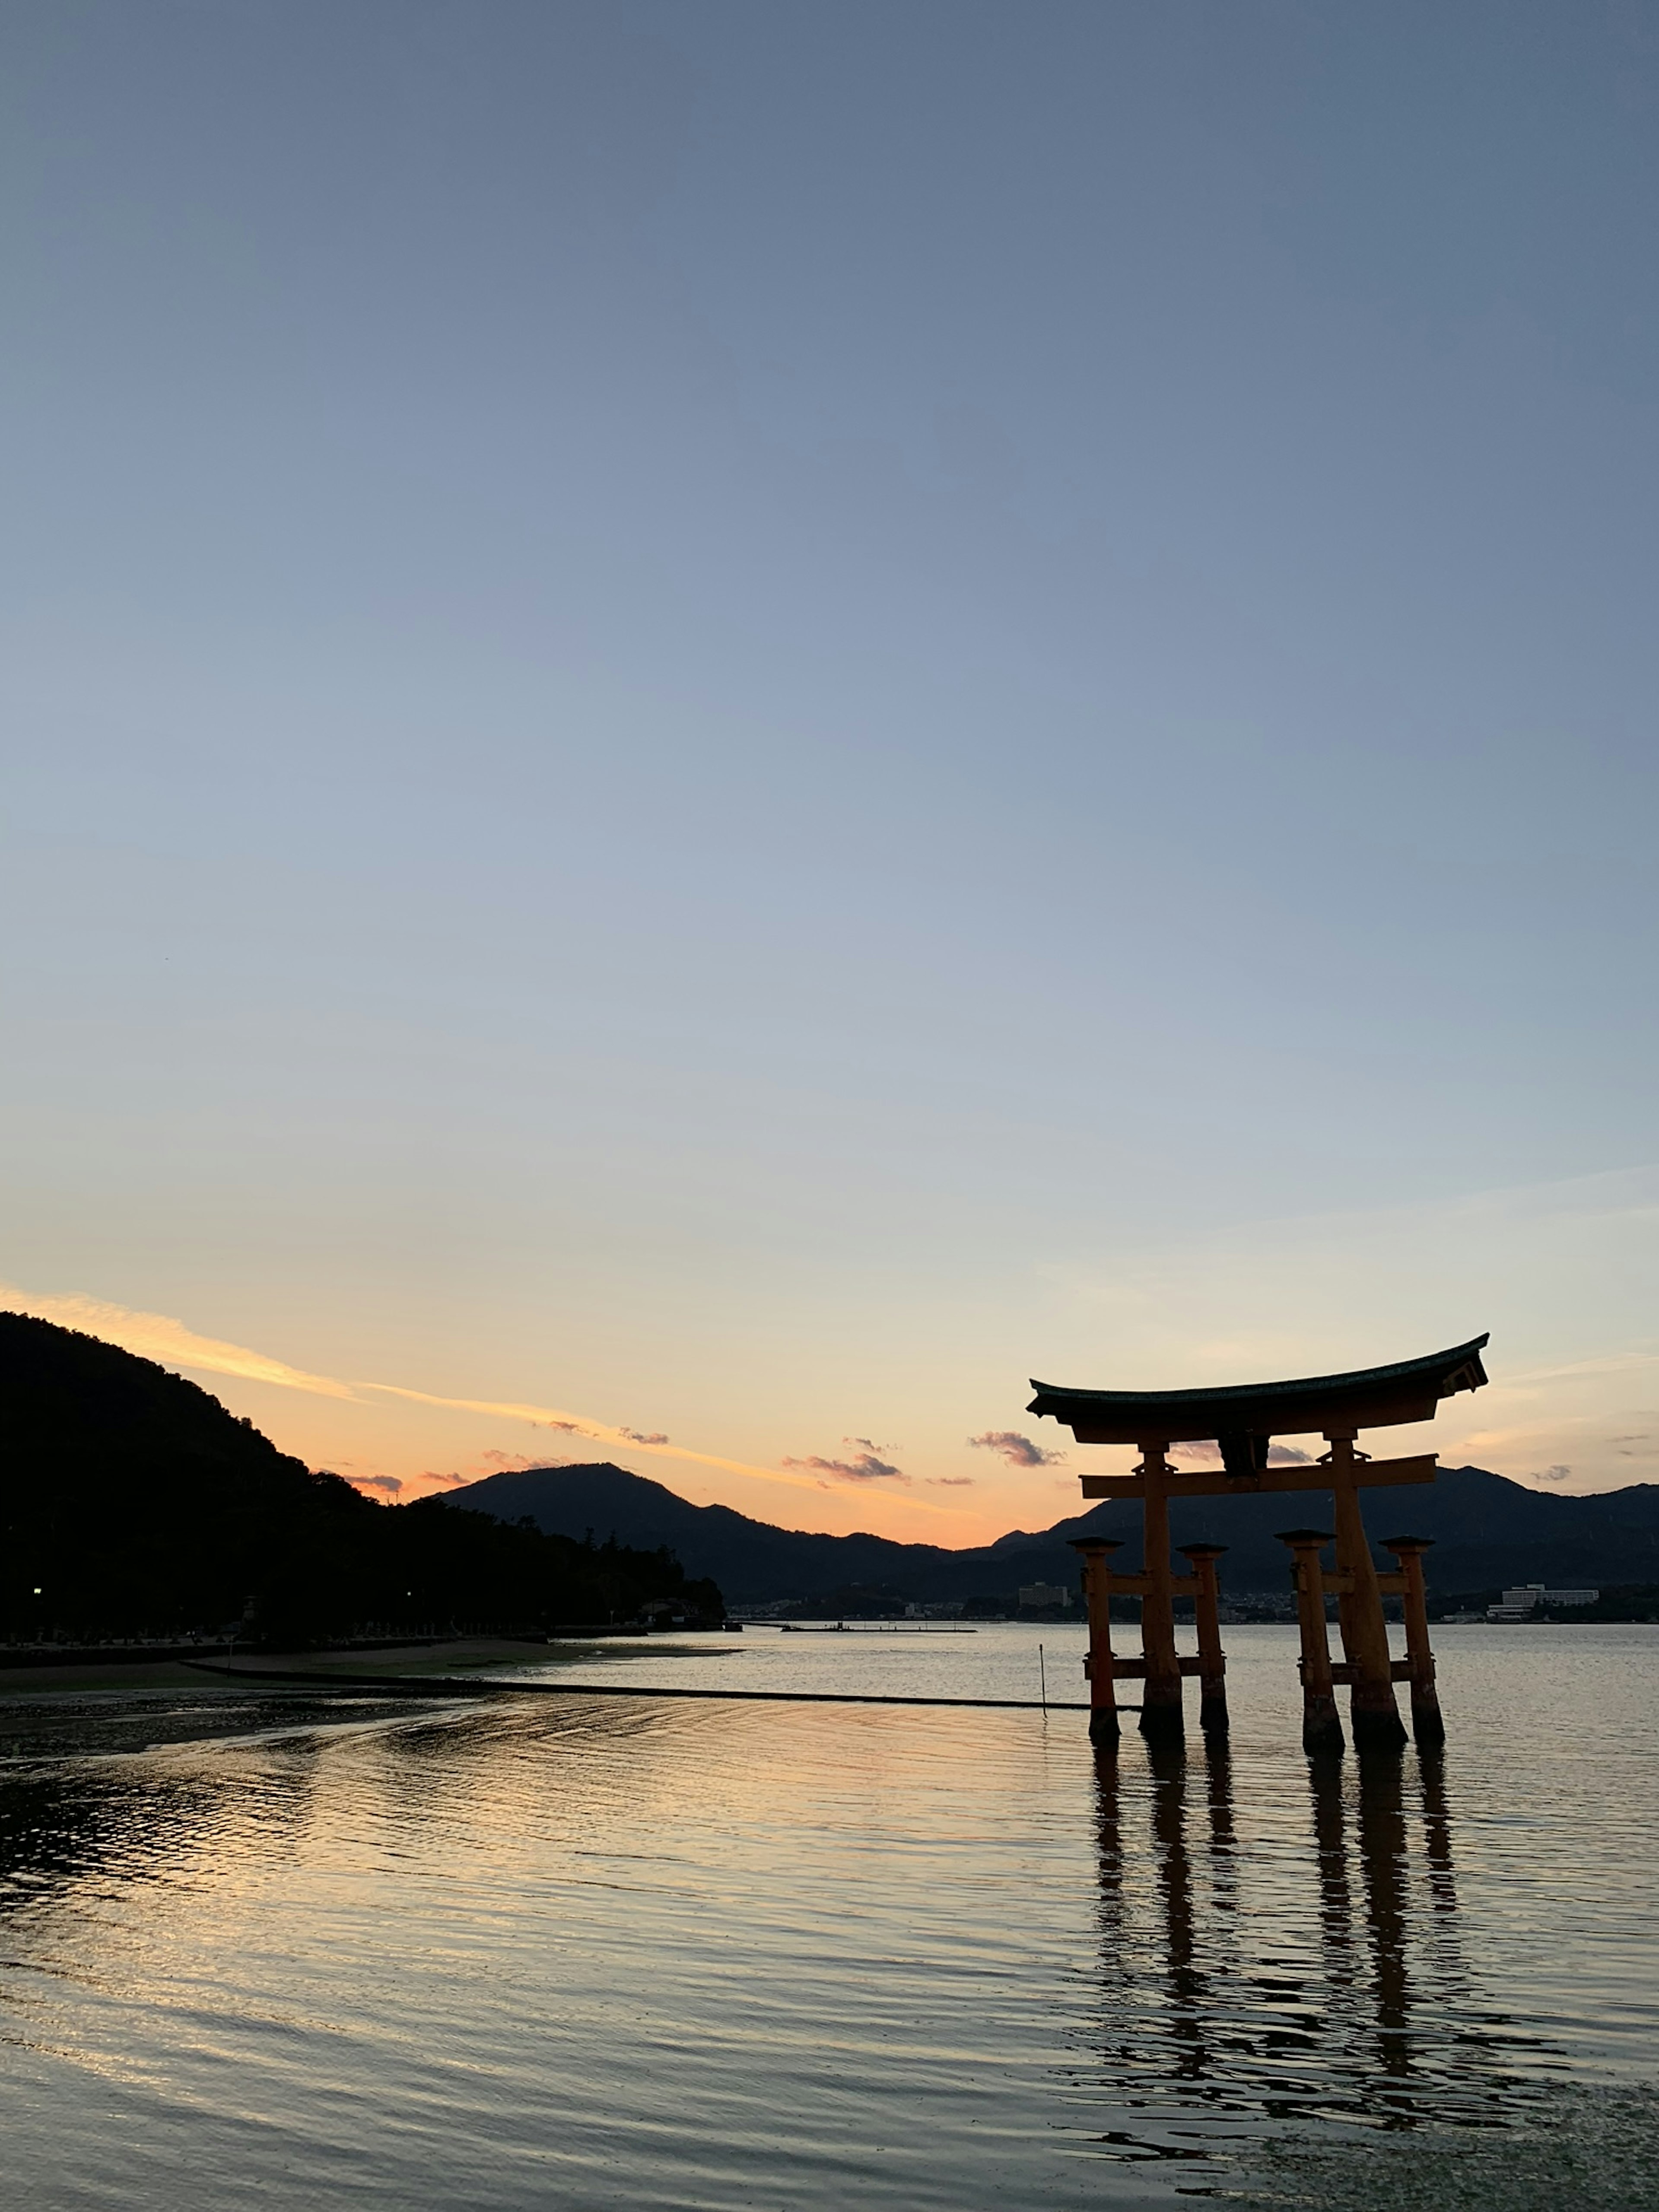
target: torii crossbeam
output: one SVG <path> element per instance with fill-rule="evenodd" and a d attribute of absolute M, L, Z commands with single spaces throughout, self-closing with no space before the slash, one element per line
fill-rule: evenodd
<path fill-rule="evenodd" d="M 1169 1498 L 1319 1490 L 1333 1495 L 1336 1571 L 1322 1571 L 1320 1553 L 1330 1534 L 1300 1528 L 1282 1533 L 1292 1553 L 1301 1628 L 1305 1745 L 1310 1751 L 1342 1748 L 1333 1686 L 1348 1682 L 1355 1745 L 1396 1747 L 1406 1740 L 1392 1685 L 1410 1681 L 1413 1730 L 1420 1743 L 1444 1741 L 1428 1641 L 1421 1555 L 1428 1540 L 1404 1535 L 1384 1542 L 1398 1560 L 1397 1571 L 1379 1575 L 1366 1538 L 1358 1492 L 1363 1487 L 1432 1482 L 1436 1455 L 1374 1461 L 1354 1447 L 1361 1430 L 1432 1419 L 1443 1398 L 1485 1385 L 1485 1335 L 1424 1358 L 1336 1375 L 1226 1388 L 1147 1392 L 1071 1389 L 1036 1382 L 1030 1413 L 1060 1420 L 1081 1443 L 1135 1444 L 1142 1460 L 1130 1476 L 1083 1476 L 1085 1498 L 1139 1499 L 1146 1539 L 1140 1574 L 1112 1574 L 1109 1556 L 1119 1545 L 1103 1539 L 1079 1538 L 1090 1628 L 1091 1737 L 1098 1742 L 1118 1735 L 1114 1675 L 1143 1677 L 1142 1730 L 1153 1735 L 1181 1732 L 1182 1673 L 1200 1676 L 1202 1725 L 1224 1729 L 1227 1723 L 1214 1546 L 1182 1547 L 1194 1571 L 1177 1579 L 1170 1568 Z M 1143 1658 L 1115 1662 L 1109 1639 L 1109 1599 L 1114 1593 L 1141 1598 Z M 1316 1465 L 1268 1466 L 1268 1448 L 1273 1436 L 1322 1434 L 1330 1448 Z M 1194 1596 L 1200 1647 L 1196 1661 L 1180 1659 L 1174 1642 L 1173 1598 Z M 1180 1471 L 1168 1463 L 1172 1445 L 1213 1438 L 1221 1449 L 1222 1470 Z M 1384 1594 L 1405 1599 L 1407 1657 L 1391 1660 L 1382 1602 Z M 1332 1664 L 1323 1613 L 1326 1593 L 1337 1595 L 1344 1660 Z"/>

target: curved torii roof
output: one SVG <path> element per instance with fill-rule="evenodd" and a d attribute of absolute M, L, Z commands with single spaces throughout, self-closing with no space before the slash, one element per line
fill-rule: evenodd
<path fill-rule="evenodd" d="M 1231 1468 L 1229 1443 L 1268 1438 L 1275 1435 L 1351 1431 L 1432 1419 L 1440 1399 L 1488 1382 L 1480 1356 L 1490 1336 L 1486 1333 L 1464 1344 L 1417 1359 L 1360 1370 L 1288 1381 L 1169 1391 L 1077 1390 L 1032 1381 L 1036 1395 L 1027 1411 L 1067 1425 L 1080 1443 L 1148 1444 L 1217 1437 Z"/>

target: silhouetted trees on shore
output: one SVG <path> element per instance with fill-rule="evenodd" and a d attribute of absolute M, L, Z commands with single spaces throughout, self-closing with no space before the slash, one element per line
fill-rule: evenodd
<path fill-rule="evenodd" d="M 690 1583 L 671 1553 L 581 1543 L 424 1499 L 403 1506 L 378 1504 L 334 1474 L 311 1472 L 193 1383 L 103 1341 L 27 1316 L 0 1313 L 0 1637 L 8 1640 L 216 1633 L 238 1623 L 240 1639 L 286 1647 L 348 1632 L 449 1627 L 523 1629 L 630 1619 L 654 1599 L 718 1619 L 724 1606 L 713 1582 Z"/>

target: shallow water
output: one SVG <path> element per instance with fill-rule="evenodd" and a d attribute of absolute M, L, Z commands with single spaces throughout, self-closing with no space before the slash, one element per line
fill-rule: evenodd
<path fill-rule="evenodd" d="M 1158 2204 L 1197 2192 L 1278 2203 L 1652 2202 L 1656 1930 L 1645 1875 L 1656 1822 L 1659 1630 L 1514 1628 L 1439 1631 L 1448 1752 L 1312 1771 L 1297 1749 L 1294 1632 L 1230 1629 L 1231 1752 L 1152 1757 L 1133 1733 L 1114 1759 L 1091 1754 L 1079 1714 L 514 1696 L 414 1710 L 313 1694 L 25 1699 L 0 1708 L 0 2112 L 16 2198 L 48 2207 L 678 2208 Z M 530 1677 L 1035 1696 L 1040 1639 L 1052 1696 L 1079 1696 L 1079 1630 L 1008 1627 L 957 1638 L 779 1637 L 651 1645 Z"/>

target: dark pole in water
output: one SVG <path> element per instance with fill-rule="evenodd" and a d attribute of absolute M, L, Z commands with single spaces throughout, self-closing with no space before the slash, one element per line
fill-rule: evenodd
<path fill-rule="evenodd" d="M 1042 1710 L 1045 1714 L 1047 1710 L 1046 1697 L 1046 1674 L 1043 1645 L 1040 1639 L 1038 1645 L 1040 1682 L 1040 1699 Z"/>
<path fill-rule="evenodd" d="M 1413 1734 L 1419 1746 L 1443 1745 L 1446 1731 L 1437 1699 L 1435 1664 L 1430 1644 L 1423 1554 L 1433 1540 L 1407 1534 L 1383 1540 L 1383 1548 L 1395 1555 L 1401 1571 L 1410 1686 L 1410 1703 Z"/>
<path fill-rule="evenodd" d="M 1182 1679 L 1175 1640 L 1166 1480 L 1170 1474 L 1164 1443 L 1142 1443 L 1144 1556 L 1145 1591 L 1142 1599 L 1142 1643 L 1146 1670 L 1140 1729 L 1148 1737 L 1177 1737 L 1183 1733 Z"/>
<path fill-rule="evenodd" d="M 1227 1547 L 1215 1544 L 1198 1543 L 1179 1547 L 1182 1554 L 1191 1563 L 1196 1584 L 1194 1604 L 1200 1662 L 1200 1728 L 1206 1731 L 1228 1732 L 1229 1720 L 1225 1687 L 1225 1662 L 1219 1633 L 1218 1559 Z"/>
<path fill-rule="evenodd" d="M 1356 1454 L 1352 1432 L 1327 1430 L 1330 1450 L 1321 1465 L 1328 1464 L 1334 1505 L 1337 1582 L 1343 1644 L 1351 1671 L 1351 1720 L 1355 1748 L 1398 1749 L 1407 1740 L 1394 1692 L 1389 1639 L 1376 1568 L 1364 1524 L 1356 1479 L 1362 1465 Z"/>
<path fill-rule="evenodd" d="M 1082 1556 L 1082 1579 L 1087 1613 L 1090 1642 L 1083 1667 L 1090 1686 L 1090 1741 L 1098 1744 L 1117 1741 L 1121 1732 L 1115 1693 L 1114 1660 L 1110 1638 L 1109 1576 L 1110 1554 L 1122 1547 L 1118 1540 L 1097 1538 L 1068 1540 Z"/>
<path fill-rule="evenodd" d="M 1292 1578 L 1297 1592 L 1301 1643 L 1301 1673 L 1304 1689 L 1303 1748 L 1310 1754 L 1342 1752 L 1346 1742 L 1336 1706 L 1325 1613 L 1321 1549 L 1333 1540 L 1330 1532 L 1304 1529 L 1278 1532 L 1278 1540 L 1289 1546 L 1293 1554 Z"/>

